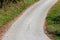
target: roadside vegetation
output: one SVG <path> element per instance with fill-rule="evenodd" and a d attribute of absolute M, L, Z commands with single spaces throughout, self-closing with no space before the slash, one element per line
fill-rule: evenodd
<path fill-rule="evenodd" d="M 40 0 L 0 0 L 0 27 L 4 27 L 2 26 L 8 23 L 20 14 L 21 14 L 22 11 L 32 4 Z"/>
<path fill-rule="evenodd" d="M 60 0 L 59 0 L 56 5 L 52 8 L 47 17 L 47 23 L 48 31 L 52 34 L 55 39 L 56 40 L 60 40 Z"/>

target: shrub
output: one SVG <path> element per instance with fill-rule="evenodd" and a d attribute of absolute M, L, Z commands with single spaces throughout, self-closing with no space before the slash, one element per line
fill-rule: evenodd
<path fill-rule="evenodd" d="M 2 7 L 7 5 L 11 3 L 18 3 L 16 2 L 20 1 L 18 2 L 23 1 L 25 0 L 0 0 L 0 8 L 2 8 Z"/>

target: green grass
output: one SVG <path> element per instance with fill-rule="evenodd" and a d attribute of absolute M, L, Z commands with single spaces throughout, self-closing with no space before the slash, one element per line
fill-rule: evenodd
<path fill-rule="evenodd" d="M 17 16 L 20 14 L 21 14 L 21 12 L 27 8 L 29 6 L 38 1 L 40 0 L 26 0 L 24 4 L 23 3 L 23 2 L 19 4 L 20 3 L 8 5 L 10 7 L 6 7 L 2 9 L 0 9 L 0 27 L 4 27 L 2 26 L 8 23 L 12 20 Z M 21 7 L 19 6 L 22 5 Z"/>
<path fill-rule="evenodd" d="M 55 36 L 55 40 L 60 40 L 60 37 L 59 36 Z"/>
<path fill-rule="evenodd" d="M 53 35 L 55 39 L 56 40 L 60 40 L 60 0 L 51 10 L 48 15 L 47 18 L 48 30 L 52 35 L 53 33 Z"/>

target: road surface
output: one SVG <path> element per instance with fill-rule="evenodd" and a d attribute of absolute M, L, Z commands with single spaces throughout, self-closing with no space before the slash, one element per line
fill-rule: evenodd
<path fill-rule="evenodd" d="M 23 13 L 24 14 L 20 16 L 16 21 L 15 23 L 14 21 L 14 25 L 13 23 L 9 30 L 4 34 L 6 35 L 4 35 L 2 40 L 51 40 L 44 32 L 44 25 L 45 19 L 49 10 L 57 1 L 58 0 L 40 0 L 40 1 L 29 8 Z"/>

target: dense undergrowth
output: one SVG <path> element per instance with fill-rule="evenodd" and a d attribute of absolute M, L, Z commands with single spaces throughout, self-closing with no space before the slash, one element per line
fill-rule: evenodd
<path fill-rule="evenodd" d="M 53 35 L 55 39 L 56 40 L 60 40 L 60 0 L 59 0 L 56 5 L 52 8 L 47 17 L 47 22 L 48 26 L 47 24 L 48 30 L 52 35 L 53 33 Z"/>
<path fill-rule="evenodd" d="M 10 22 L 12 20 L 17 16 L 20 14 L 21 14 L 22 11 L 32 4 L 40 0 L 25 0 L 21 1 L 23 0 L 19 1 L 15 2 L 16 3 L 10 2 L 10 3 L 5 5 L 0 8 L 0 27 L 2 27 L 6 24 Z M 1 7 L 1 2 L 0 5 Z M 1 1 L 2 0 L 0 0 L 0 1 Z"/>

